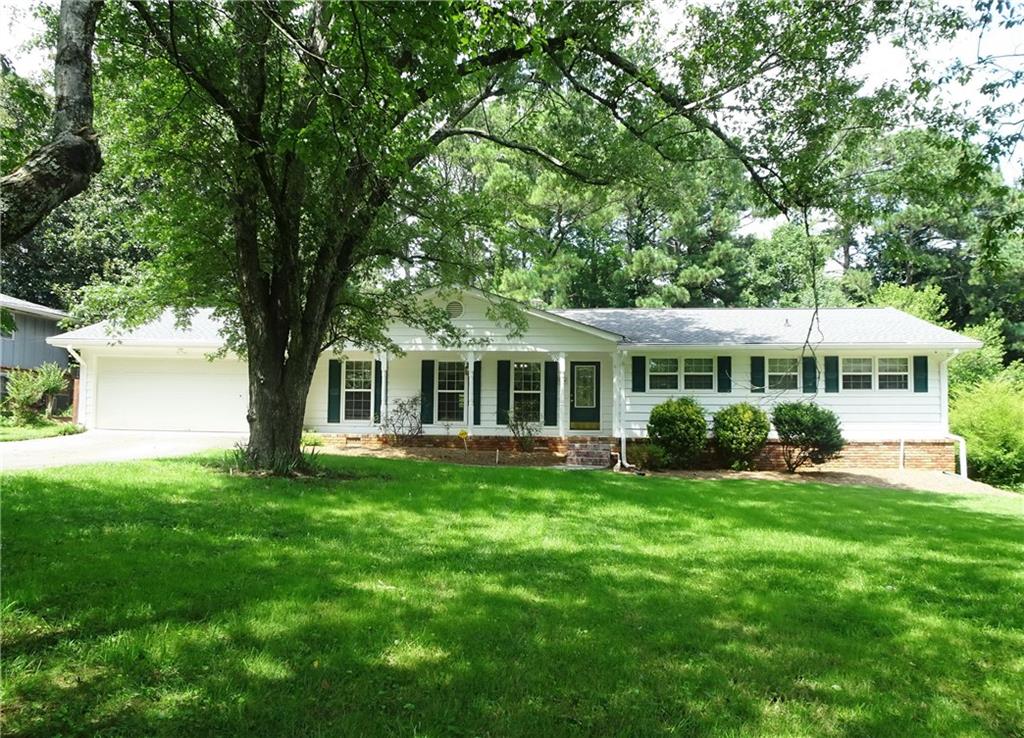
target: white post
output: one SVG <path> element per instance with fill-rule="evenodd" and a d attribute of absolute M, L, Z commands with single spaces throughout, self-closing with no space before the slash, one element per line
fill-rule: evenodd
<path fill-rule="evenodd" d="M 557 400 L 558 406 L 558 430 L 560 439 L 567 437 L 568 419 L 568 407 L 566 402 L 568 394 L 566 387 L 566 356 L 564 352 L 557 354 L 558 376 Z"/>
<path fill-rule="evenodd" d="M 618 434 L 620 441 L 620 468 L 628 468 L 628 462 L 626 452 L 625 421 L 624 417 L 625 411 L 625 382 L 624 355 L 622 350 L 617 347 L 615 355 L 617 360 L 618 367 L 618 371 L 616 375 L 618 379 L 618 385 L 615 400 L 615 404 L 618 409 L 618 415 L 619 423 Z"/>
<path fill-rule="evenodd" d="M 379 424 L 382 428 L 388 414 L 388 409 L 389 395 L 388 390 L 389 354 L 386 352 L 378 355 L 381 362 L 381 381 L 382 387 L 380 388 L 381 398 L 381 404 Z"/>
<path fill-rule="evenodd" d="M 621 368 L 622 363 L 620 352 L 616 349 L 612 356 L 612 360 L 613 400 L 612 405 L 612 435 L 616 436 L 620 435 L 621 416 L 620 397 L 622 385 Z"/>
<path fill-rule="evenodd" d="M 474 388 L 475 356 L 475 352 L 469 352 L 466 354 L 467 370 L 466 403 L 466 429 L 469 436 L 473 436 L 474 399 L 473 386 Z"/>

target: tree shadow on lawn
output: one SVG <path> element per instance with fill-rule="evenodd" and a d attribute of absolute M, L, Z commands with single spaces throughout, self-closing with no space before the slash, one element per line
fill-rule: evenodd
<path fill-rule="evenodd" d="M 69 472 L 9 477 L 4 496 L 4 655 L 8 688 L 4 733 L 141 735 L 523 735 L 779 734 L 856 735 L 1013 734 L 1020 731 L 1020 672 L 1013 660 L 1024 644 L 1019 592 L 1024 526 L 1019 518 L 954 508 L 949 497 L 756 482 L 641 481 L 608 475 L 526 470 L 485 470 L 372 460 L 342 461 L 363 473 L 388 472 L 387 483 L 368 475 L 348 482 L 287 482 L 215 475 L 193 461 L 134 465 L 125 477 Z"/>

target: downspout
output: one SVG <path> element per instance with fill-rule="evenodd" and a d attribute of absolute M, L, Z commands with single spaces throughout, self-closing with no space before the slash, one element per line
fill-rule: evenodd
<path fill-rule="evenodd" d="M 948 362 L 960 353 L 960 349 L 955 350 L 940 363 L 940 372 L 942 383 L 942 403 L 941 410 L 942 422 L 948 438 L 958 442 L 959 448 L 959 476 L 964 479 L 968 479 L 966 439 L 959 435 L 953 434 L 949 431 L 948 414 Z"/>
<path fill-rule="evenodd" d="M 625 361 L 626 357 L 621 348 L 617 347 L 620 357 L 618 372 L 618 397 L 615 399 L 618 406 L 618 411 L 620 446 L 619 464 L 621 469 L 625 470 L 629 468 L 626 451 L 625 423 L 624 419 L 625 405 L 624 401 L 625 397 Z"/>

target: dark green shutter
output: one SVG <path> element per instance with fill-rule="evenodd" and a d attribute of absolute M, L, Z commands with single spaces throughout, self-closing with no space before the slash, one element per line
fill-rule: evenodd
<path fill-rule="evenodd" d="M 632 391 L 641 393 L 646 391 L 646 357 L 642 356 L 632 356 Z"/>
<path fill-rule="evenodd" d="M 327 421 L 330 423 L 336 423 L 340 422 L 341 414 L 341 362 L 337 360 L 329 360 L 329 369 L 328 401 L 327 412 Z"/>
<path fill-rule="evenodd" d="M 752 356 L 750 360 L 751 392 L 756 393 L 765 393 L 765 358 L 761 356 Z"/>
<path fill-rule="evenodd" d="M 500 427 L 508 424 L 510 399 L 511 367 L 511 362 L 507 360 L 499 360 L 497 363 L 497 423 Z"/>
<path fill-rule="evenodd" d="M 824 356 L 825 378 L 825 393 L 834 393 L 839 391 L 839 358 L 835 356 Z"/>
<path fill-rule="evenodd" d="M 473 425 L 481 425 L 481 407 L 482 385 L 482 361 L 474 361 L 474 375 L 472 393 L 473 391 Z"/>
<path fill-rule="evenodd" d="M 928 356 L 913 356 L 914 384 L 914 392 L 928 392 Z"/>
<path fill-rule="evenodd" d="M 375 423 L 379 423 L 380 419 L 382 398 L 383 389 L 382 382 L 382 364 L 380 360 L 375 360 L 374 365 L 374 404 L 373 419 Z"/>
<path fill-rule="evenodd" d="M 421 360 L 421 422 L 426 425 L 433 424 L 434 420 L 434 376 L 435 362 L 432 360 Z"/>
<path fill-rule="evenodd" d="M 544 393 L 543 424 L 546 426 L 556 426 L 558 423 L 558 366 L 557 362 L 544 362 Z"/>
<path fill-rule="evenodd" d="M 806 393 L 817 393 L 817 365 L 815 357 L 811 356 L 804 356 L 802 362 L 802 377 L 803 391 Z"/>
<path fill-rule="evenodd" d="M 723 393 L 727 393 L 731 392 L 731 379 L 732 369 L 730 356 L 717 356 L 717 378 L 718 392 Z"/>

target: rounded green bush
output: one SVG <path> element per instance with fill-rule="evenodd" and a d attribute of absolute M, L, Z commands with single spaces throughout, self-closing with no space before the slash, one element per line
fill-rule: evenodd
<path fill-rule="evenodd" d="M 716 447 L 726 463 L 730 468 L 739 470 L 749 469 L 766 442 L 770 428 L 768 417 L 765 412 L 748 403 L 739 403 L 724 408 L 714 415 L 713 430 Z"/>
<path fill-rule="evenodd" d="M 951 430 L 967 439 L 968 469 L 971 477 L 999 486 L 1014 487 L 1024 485 L 1024 386 L 1014 381 L 999 377 L 981 382 L 970 391 L 956 398 L 950 412 Z"/>
<path fill-rule="evenodd" d="M 679 467 L 691 466 L 699 457 L 707 446 L 707 424 L 703 410 L 694 400 L 684 397 L 669 400 L 654 407 L 651 412 L 647 428 L 650 439 L 665 450 L 670 464 Z"/>
<path fill-rule="evenodd" d="M 839 454 L 845 443 L 842 437 L 838 418 L 834 412 L 810 402 L 795 402 L 776 405 L 772 415 L 772 422 L 779 437 L 785 463 L 790 472 L 809 462 L 819 464 Z"/>
<path fill-rule="evenodd" d="M 665 450 L 658 444 L 651 442 L 644 442 L 633 445 L 629 450 L 628 462 L 641 469 L 651 471 L 657 471 L 668 467 L 668 456 Z"/>

